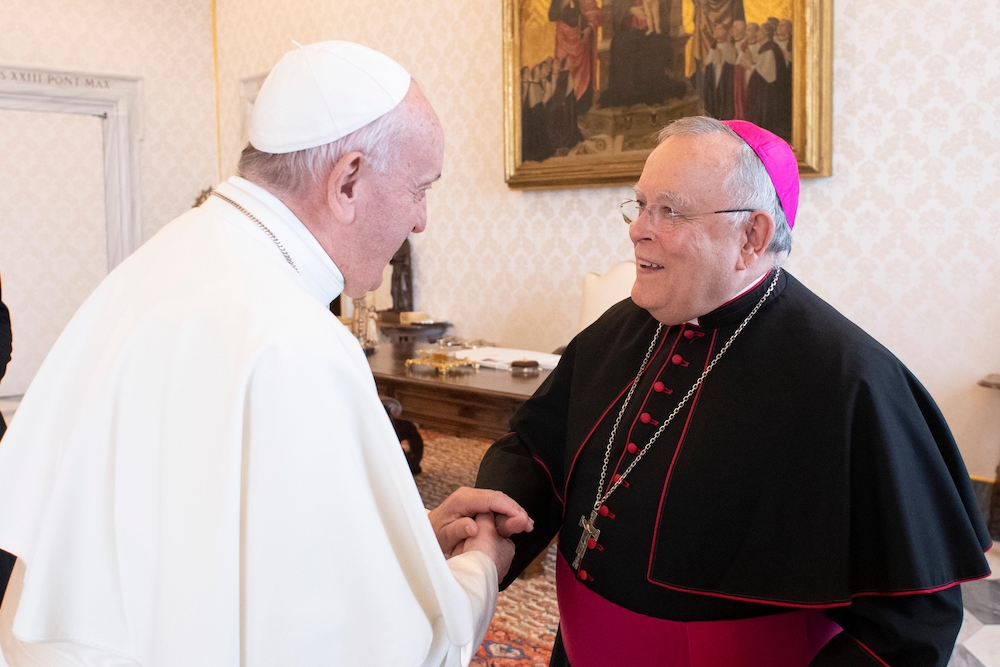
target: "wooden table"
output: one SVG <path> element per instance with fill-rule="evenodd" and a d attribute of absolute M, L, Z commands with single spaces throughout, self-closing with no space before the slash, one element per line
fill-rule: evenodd
<path fill-rule="evenodd" d="M 368 358 L 380 394 L 398 400 L 402 407 L 401 419 L 417 423 L 421 426 L 459 435 L 497 439 L 508 432 L 508 423 L 515 410 L 538 388 L 550 372 L 543 370 L 535 377 L 517 377 L 506 371 L 485 368 L 452 370 L 447 374 L 439 374 L 435 369 L 421 366 L 406 367 L 405 360 L 416 356 L 416 349 L 436 349 L 435 345 L 395 343 L 378 345 L 375 353 Z"/>
<path fill-rule="evenodd" d="M 509 372 L 486 368 L 475 370 L 454 370 L 444 376 L 432 368 L 405 365 L 406 359 L 416 357 L 416 349 L 438 349 L 434 345 L 399 343 L 378 345 L 374 354 L 368 357 L 380 395 L 396 399 L 402 407 L 401 417 L 393 420 L 401 440 L 408 439 L 410 448 L 407 458 L 413 473 L 419 473 L 423 444 L 411 421 L 430 428 L 461 435 L 496 439 L 508 433 L 510 416 L 532 394 L 551 372 L 546 370 L 533 377 L 518 377 Z M 527 578 L 544 572 L 543 563 L 547 551 L 543 551 L 519 576 Z M 461 349 L 455 352 L 461 357 Z"/>

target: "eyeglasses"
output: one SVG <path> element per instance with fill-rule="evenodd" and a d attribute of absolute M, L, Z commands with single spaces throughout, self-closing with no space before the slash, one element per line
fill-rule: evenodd
<path fill-rule="evenodd" d="M 682 214 L 665 205 L 649 204 L 635 200 L 626 200 L 620 205 L 624 221 L 628 224 L 635 222 L 644 211 L 648 211 L 653 223 L 658 224 L 662 221 L 668 221 L 672 224 L 700 216 L 725 213 L 752 212 L 757 209 L 729 209 L 702 213 Z"/>

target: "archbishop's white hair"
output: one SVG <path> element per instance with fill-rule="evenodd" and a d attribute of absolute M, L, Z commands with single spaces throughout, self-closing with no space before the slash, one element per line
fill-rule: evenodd
<path fill-rule="evenodd" d="M 659 144 L 671 136 L 706 135 L 720 133 L 729 135 L 739 142 L 740 146 L 734 164 L 723 185 L 724 192 L 731 201 L 730 208 L 743 208 L 766 211 L 775 220 L 775 234 L 767 250 L 775 255 L 778 264 L 784 261 L 792 247 L 792 233 L 773 183 L 763 163 L 754 151 L 737 133 L 717 119 L 704 116 L 692 116 L 675 120 L 660 131 L 658 137 Z M 730 218 L 735 225 L 746 219 L 748 213 L 730 213 Z"/>

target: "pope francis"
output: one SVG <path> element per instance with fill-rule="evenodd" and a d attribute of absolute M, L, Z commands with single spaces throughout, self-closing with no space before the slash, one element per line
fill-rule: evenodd
<path fill-rule="evenodd" d="M 427 516 L 358 343 L 326 307 L 342 292 L 356 298 L 379 284 L 384 267 L 409 233 L 422 231 L 426 223 L 425 193 L 441 175 L 444 133 L 430 104 L 405 70 L 386 56 L 353 43 L 327 42 L 294 49 L 277 64 L 260 90 L 238 176 L 220 185 L 206 203 L 173 221 L 111 273 L 78 311 L 43 363 L 0 447 L 0 548 L 19 557 L 0 611 L 0 648 L 10 665 L 187 667 L 318 665 L 465 665 L 479 645 L 495 608 L 497 588 L 514 552 L 508 535 L 532 527 L 526 513 L 503 494 L 462 489 Z"/>

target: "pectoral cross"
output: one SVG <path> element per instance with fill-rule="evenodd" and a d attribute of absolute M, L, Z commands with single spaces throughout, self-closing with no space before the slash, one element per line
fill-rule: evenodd
<path fill-rule="evenodd" d="M 579 523 L 583 530 L 579 543 L 576 550 L 576 555 L 572 564 L 573 570 L 578 570 L 584 556 L 588 548 L 588 543 L 590 539 L 598 540 L 601 530 L 594 528 L 594 523 L 598 515 L 598 509 L 594 509 L 591 514 L 589 520 L 581 516 Z"/>

